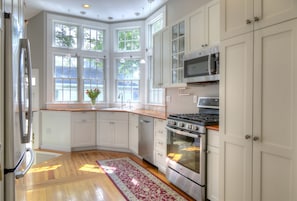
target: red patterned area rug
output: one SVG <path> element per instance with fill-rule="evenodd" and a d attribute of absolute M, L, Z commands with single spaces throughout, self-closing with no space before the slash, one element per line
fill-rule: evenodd
<path fill-rule="evenodd" d="M 180 195 L 166 184 L 148 171 L 129 158 L 117 158 L 119 159 L 103 160 L 96 161 L 100 166 L 109 177 L 114 184 L 121 192 L 127 200 L 132 201 L 179 201 L 183 201 L 188 200 Z"/>

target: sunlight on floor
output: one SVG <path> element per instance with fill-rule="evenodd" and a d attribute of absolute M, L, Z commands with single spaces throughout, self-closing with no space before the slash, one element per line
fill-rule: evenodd
<path fill-rule="evenodd" d="M 96 165 L 86 164 L 79 168 L 80 171 L 94 172 L 97 173 L 103 173 L 105 172 Z"/>
<path fill-rule="evenodd" d="M 54 170 L 62 166 L 61 164 L 57 165 L 49 166 L 38 167 L 34 168 L 34 167 L 30 169 L 28 173 L 34 173 L 47 171 Z"/>

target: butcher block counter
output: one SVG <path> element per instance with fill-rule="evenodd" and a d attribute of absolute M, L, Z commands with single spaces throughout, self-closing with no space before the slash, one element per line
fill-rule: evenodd
<path fill-rule="evenodd" d="M 150 116 L 152 117 L 161 119 L 166 120 L 167 116 L 168 115 L 164 112 L 152 110 L 142 109 L 130 109 L 115 107 L 112 107 L 108 108 L 96 109 L 78 108 L 59 108 L 43 109 L 41 110 L 50 111 L 60 111 L 79 112 L 118 112 L 125 112 L 137 114 L 142 115 Z"/>

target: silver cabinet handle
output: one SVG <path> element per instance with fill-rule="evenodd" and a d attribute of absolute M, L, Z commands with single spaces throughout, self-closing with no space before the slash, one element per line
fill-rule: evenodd
<path fill-rule="evenodd" d="M 245 139 L 250 139 L 251 137 L 251 135 L 245 135 Z"/>
<path fill-rule="evenodd" d="M 260 138 L 258 136 L 254 136 L 256 137 L 253 137 L 253 141 L 258 141 Z"/>

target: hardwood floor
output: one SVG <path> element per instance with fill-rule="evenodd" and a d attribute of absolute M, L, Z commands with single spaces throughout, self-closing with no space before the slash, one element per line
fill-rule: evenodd
<path fill-rule="evenodd" d="M 119 191 L 97 165 L 96 160 L 100 160 L 124 157 L 130 157 L 162 180 L 186 198 L 190 200 L 193 200 L 168 182 L 163 174 L 162 174 L 154 167 L 138 158 L 134 155 L 127 153 L 95 150 L 93 151 L 85 151 L 65 153 L 58 157 L 42 163 L 33 166 L 23 179 L 16 184 L 20 187 L 25 189 L 26 193 L 26 201 L 103 201 L 118 201 L 125 200 Z"/>

